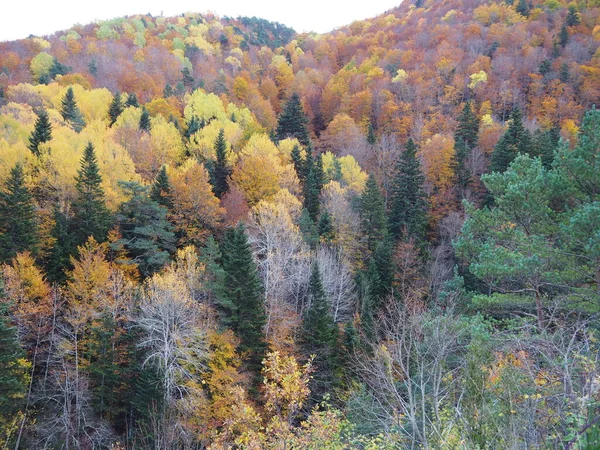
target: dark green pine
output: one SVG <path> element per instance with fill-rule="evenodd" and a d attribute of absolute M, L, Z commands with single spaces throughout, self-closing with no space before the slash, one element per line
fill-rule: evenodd
<path fill-rule="evenodd" d="M 120 92 L 116 92 L 114 95 L 110 105 L 108 113 L 109 115 L 109 127 L 112 127 L 124 109 L 124 107 L 121 96 Z"/>
<path fill-rule="evenodd" d="M 310 140 L 307 125 L 308 121 L 306 117 L 299 97 L 297 93 L 294 93 L 286 104 L 283 111 L 278 119 L 277 130 L 277 139 L 282 140 L 288 138 L 297 138 L 301 144 L 307 146 Z"/>
<path fill-rule="evenodd" d="M 560 140 L 560 129 L 556 127 L 551 128 L 551 129 L 543 131 L 538 130 L 534 133 L 532 141 L 533 141 L 532 147 L 531 156 L 536 156 L 541 158 L 543 166 L 547 169 L 550 169 L 554 160 L 555 154 L 558 148 Z"/>
<path fill-rule="evenodd" d="M 35 208 L 32 195 L 26 185 L 25 178 L 22 165 L 18 163 L 10 172 L 9 176 L 5 183 L 4 191 L 0 193 L 0 262 L 7 262 L 18 253 L 28 250 L 35 254 L 38 242 L 37 225 L 35 219 Z"/>
<path fill-rule="evenodd" d="M 151 122 L 149 113 L 145 107 L 143 107 L 139 122 L 139 130 L 145 132 L 149 133 L 151 129 Z"/>
<path fill-rule="evenodd" d="M 388 224 L 385 209 L 385 203 L 379 187 L 372 173 L 368 179 L 364 190 L 359 200 L 359 209 L 361 220 L 362 229 L 366 239 L 366 243 L 369 254 L 372 254 L 379 242 L 383 241 L 388 236 Z"/>
<path fill-rule="evenodd" d="M 301 183 L 305 183 L 304 160 L 302 157 L 300 152 L 300 148 L 298 145 L 294 145 L 291 153 L 291 157 L 293 165 L 299 180 Z"/>
<path fill-rule="evenodd" d="M 216 157 L 213 174 L 213 193 L 220 199 L 229 189 L 228 179 L 231 173 L 231 170 L 227 162 L 227 142 L 226 142 L 223 129 L 221 129 L 214 145 Z"/>
<path fill-rule="evenodd" d="M 4 303 L 0 303 L 0 415 L 3 419 L 8 420 L 12 419 L 12 415 L 18 411 L 23 405 L 27 387 L 26 381 L 27 377 L 27 366 L 22 362 L 26 355 L 20 345 L 15 327 L 11 326 L 8 311 L 8 305 Z"/>
<path fill-rule="evenodd" d="M 222 296 L 218 304 L 222 310 L 224 323 L 234 331 L 240 340 L 239 350 L 245 357 L 245 361 L 249 369 L 257 375 L 260 373 L 262 360 L 266 351 L 266 344 L 264 334 L 264 328 L 266 324 L 266 315 L 263 303 L 263 289 L 243 225 L 239 224 L 236 228 L 228 229 L 225 233 L 222 245 L 222 266 L 224 273 Z"/>
<path fill-rule="evenodd" d="M 192 117 L 188 123 L 184 133 L 184 137 L 188 140 L 197 132 L 203 127 L 200 121 L 196 116 L 192 116 Z"/>
<path fill-rule="evenodd" d="M 563 24 L 560 31 L 559 36 L 559 40 L 560 46 L 564 48 L 567 44 L 569 40 L 569 36 L 568 27 L 564 24 Z"/>
<path fill-rule="evenodd" d="M 125 107 L 139 107 L 139 103 L 137 97 L 135 93 L 129 93 L 125 105 Z"/>
<path fill-rule="evenodd" d="M 469 148 L 462 139 L 455 140 L 455 151 L 451 161 L 454 174 L 454 179 L 456 186 L 462 189 L 467 187 L 471 179 L 471 173 L 468 167 L 468 158 L 471 152 Z"/>
<path fill-rule="evenodd" d="M 183 84 L 188 91 L 193 89 L 195 84 L 195 81 L 187 67 L 184 67 L 181 71 Z"/>
<path fill-rule="evenodd" d="M 71 266 L 70 257 L 74 251 L 73 237 L 69 229 L 69 221 L 65 214 L 60 211 L 60 208 L 55 207 L 53 212 L 54 226 L 51 232 L 51 236 L 54 242 L 46 262 L 46 273 L 49 280 L 56 283 L 63 283 L 66 279 L 66 270 L 70 270 Z"/>
<path fill-rule="evenodd" d="M 473 149 L 477 145 L 479 129 L 479 121 L 478 119 L 472 110 L 471 102 L 467 102 L 458 118 L 458 124 L 454 135 L 455 141 L 462 140 L 469 149 Z"/>
<path fill-rule="evenodd" d="M 530 7 L 527 1 L 528 0 L 519 0 L 518 5 L 517 3 L 516 11 L 520 14 L 525 17 L 529 17 L 530 9 Z"/>
<path fill-rule="evenodd" d="M 157 175 L 151 188 L 150 197 L 155 202 L 164 207 L 169 211 L 173 210 L 172 188 L 167 173 L 165 164 L 163 165 Z"/>
<path fill-rule="evenodd" d="M 164 98 L 168 98 L 174 95 L 175 95 L 175 93 L 172 87 L 169 83 L 167 83 L 163 91 L 163 96 Z"/>
<path fill-rule="evenodd" d="M 578 26 L 581 22 L 581 14 L 577 11 L 577 7 L 573 4 L 569 6 L 565 24 L 569 27 Z"/>
<path fill-rule="evenodd" d="M 77 104 L 72 87 L 69 87 L 63 98 L 61 102 L 61 115 L 71 128 L 78 133 L 86 126 L 85 122 Z"/>
<path fill-rule="evenodd" d="M 314 250 L 317 246 L 319 242 L 319 234 L 318 229 L 315 223 L 311 218 L 309 213 L 307 209 L 303 207 L 298 224 L 299 228 L 305 242 L 310 248 Z"/>
<path fill-rule="evenodd" d="M 510 122 L 507 130 L 500 139 L 493 150 L 490 160 L 489 171 L 502 173 L 507 170 L 511 162 L 515 159 L 518 154 L 529 154 L 531 150 L 532 139 L 529 131 L 524 128 L 522 121 L 522 116 L 519 108 L 514 108 L 510 115 Z"/>
<path fill-rule="evenodd" d="M 376 144 L 377 138 L 375 133 L 375 129 L 370 121 L 368 126 L 367 133 L 367 140 L 368 144 L 372 146 Z"/>
<path fill-rule="evenodd" d="M 306 180 L 304 184 L 303 192 L 304 198 L 304 207 L 307 211 L 313 223 L 318 223 L 320 207 L 319 200 L 319 196 L 320 192 L 318 186 L 315 170 L 311 169 L 308 173 Z"/>
<path fill-rule="evenodd" d="M 93 236 L 97 242 L 103 242 L 111 225 L 111 215 L 106 206 L 104 192 L 102 186 L 102 181 L 95 153 L 95 149 L 90 141 L 84 149 L 84 154 L 81 160 L 76 181 L 77 197 L 73 204 L 73 233 L 75 237 L 75 245 L 81 245 L 86 242 L 89 236 Z"/>
<path fill-rule="evenodd" d="M 325 210 L 321 215 L 318 227 L 318 231 L 322 241 L 327 244 L 331 244 L 335 239 L 335 231 L 329 213 Z"/>
<path fill-rule="evenodd" d="M 53 138 L 51 133 L 52 129 L 46 109 L 40 109 L 37 113 L 37 118 L 34 125 L 34 129 L 29 138 L 29 142 L 28 147 L 35 157 L 40 157 L 39 145 L 49 141 Z"/>
<path fill-rule="evenodd" d="M 417 155 L 417 147 L 410 138 L 397 163 L 396 172 L 392 185 L 391 207 L 390 214 L 390 229 L 396 239 L 408 240 L 413 238 L 420 244 L 424 243 L 427 224 L 427 197 L 423 187 L 425 179 Z"/>

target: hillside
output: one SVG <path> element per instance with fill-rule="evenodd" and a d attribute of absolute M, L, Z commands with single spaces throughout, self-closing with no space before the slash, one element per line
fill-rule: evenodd
<path fill-rule="evenodd" d="M 417 0 L 325 34 L 299 34 L 284 25 L 253 17 L 233 18 L 187 13 L 177 17 L 132 16 L 80 26 L 50 35 L 0 43 L 0 446 L 9 448 L 246 449 L 451 449 L 596 448 L 600 434 L 599 350 L 600 250 L 600 112 L 595 107 L 600 100 L 600 3 L 596 0 L 569 3 L 559 0 Z"/>

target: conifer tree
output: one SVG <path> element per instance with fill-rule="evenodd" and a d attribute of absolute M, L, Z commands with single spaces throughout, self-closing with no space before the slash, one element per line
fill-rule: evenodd
<path fill-rule="evenodd" d="M 63 118 L 72 129 L 78 133 L 86 126 L 86 124 L 76 102 L 75 96 L 72 87 L 69 87 L 63 98 L 61 102 L 61 114 Z"/>
<path fill-rule="evenodd" d="M 425 240 L 425 235 L 427 224 L 427 198 L 423 187 L 425 179 L 417 155 L 417 147 L 410 138 L 397 163 L 396 174 L 392 186 L 392 192 L 390 216 L 390 228 L 395 238 L 407 240 L 412 238 L 421 243 Z"/>
<path fill-rule="evenodd" d="M 161 206 L 165 207 L 168 211 L 172 211 L 173 209 L 172 189 L 167 173 L 165 164 L 163 165 L 159 171 L 152 186 L 150 193 L 150 198 Z"/>
<path fill-rule="evenodd" d="M 114 95 L 110 105 L 108 113 L 109 115 L 109 127 L 112 127 L 124 109 L 120 92 L 116 92 Z"/>
<path fill-rule="evenodd" d="M 368 126 L 367 133 L 367 141 L 369 145 L 375 145 L 377 138 L 375 133 L 375 129 L 370 121 Z"/>
<path fill-rule="evenodd" d="M 531 156 L 537 156 L 541 158 L 544 168 L 550 169 L 554 160 L 555 153 L 558 148 L 560 140 L 560 128 L 554 127 L 546 131 L 536 130 L 532 139 L 532 145 Z"/>
<path fill-rule="evenodd" d="M 578 26 L 581 22 L 581 14 L 577 11 L 577 7 L 573 4 L 569 5 L 568 11 L 566 19 L 566 25 L 569 27 Z"/>
<path fill-rule="evenodd" d="M 522 116 L 519 108 L 514 108 L 510 115 L 510 122 L 507 130 L 497 143 L 491 155 L 489 169 L 492 172 L 497 172 L 501 173 L 506 171 L 511 162 L 515 159 L 518 154 L 528 154 L 531 150 L 531 136 L 528 130 L 525 129 L 522 122 Z"/>
<path fill-rule="evenodd" d="M 231 173 L 231 169 L 228 167 L 227 160 L 227 143 L 224 136 L 224 130 L 221 129 L 214 145 L 216 157 L 213 174 L 213 190 L 216 197 L 220 198 L 229 190 L 228 179 Z"/>
<path fill-rule="evenodd" d="M 455 141 L 462 140 L 469 149 L 473 149 L 477 144 L 479 129 L 479 121 L 472 110 L 471 102 L 470 101 L 465 104 L 459 116 L 457 128 L 454 135 Z"/>
<path fill-rule="evenodd" d="M 125 107 L 139 107 L 139 103 L 137 97 L 135 93 L 130 93 L 129 95 L 128 93 L 127 99 L 125 105 Z"/>
<path fill-rule="evenodd" d="M 385 209 L 384 200 L 379 187 L 372 173 L 368 179 L 364 190 L 359 201 L 359 205 L 362 229 L 366 237 L 367 248 L 370 253 L 374 252 L 377 245 L 387 237 L 388 233 L 388 224 Z"/>
<path fill-rule="evenodd" d="M 40 109 L 37 113 L 37 118 L 34 125 L 34 129 L 29 138 L 29 142 L 28 147 L 35 157 L 39 157 L 40 155 L 39 145 L 49 141 L 52 139 L 51 129 L 52 130 L 48 115 L 46 109 Z"/>
<path fill-rule="evenodd" d="M 184 133 L 184 137 L 188 140 L 198 131 L 203 128 L 203 126 L 201 122 L 196 116 L 192 116 L 192 117 L 188 123 Z"/>
<path fill-rule="evenodd" d="M 305 242 L 310 248 L 314 250 L 317 246 L 319 242 L 319 234 L 318 229 L 315 223 L 311 218 L 309 213 L 307 209 L 303 207 L 298 224 L 301 233 Z"/>
<path fill-rule="evenodd" d="M 527 1 L 528 0 L 519 0 L 518 5 L 517 3 L 516 11 L 520 14 L 525 17 L 528 17 L 530 12 L 530 7 Z"/>
<path fill-rule="evenodd" d="M 46 273 L 50 282 L 61 283 L 66 280 L 66 271 L 71 268 L 71 264 L 70 257 L 74 251 L 73 237 L 69 229 L 69 221 L 65 214 L 62 213 L 58 207 L 55 207 L 53 213 L 54 226 L 51 232 L 51 236 L 54 242 L 46 262 Z"/>
<path fill-rule="evenodd" d="M 139 126 L 139 130 L 145 132 L 149 133 L 151 129 L 151 124 L 150 117 L 149 113 L 145 107 L 142 108 L 142 113 L 140 117 Z"/>
<path fill-rule="evenodd" d="M 314 168 L 311 168 L 308 172 L 303 188 L 304 202 L 304 207 L 307 211 L 313 223 L 318 223 L 319 213 L 320 209 L 319 198 L 320 191 L 319 190 Z"/>
<path fill-rule="evenodd" d="M 318 226 L 318 231 L 322 241 L 327 244 L 331 244 L 335 239 L 335 233 L 329 212 L 325 210 L 321 215 Z"/>
<path fill-rule="evenodd" d="M 21 164 L 17 163 L 11 170 L 8 178 L 5 183 L 5 189 L 0 194 L 0 262 L 7 262 L 18 253 L 28 250 L 35 253 L 38 242 L 37 225 L 35 219 L 35 208 L 32 196 L 25 182 L 25 176 Z"/>
<path fill-rule="evenodd" d="M 89 141 L 84 150 L 84 154 L 81 160 L 77 177 L 75 178 L 78 195 L 73 204 L 73 211 L 74 215 L 72 223 L 75 240 L 74 245 L 77 246 L 86 242 L 90 235 L 98 242 L 103 242 L 106 238 L 107 232 L 110 227 L 111 217 L 110 213 L 106 207 L 104 193 L 102 186 L 102 178 L 100 174 L 93 144 Z"/>
<path fill-rule="evenodd" d="M 308 121 L 306 117 L 299 97 L 297 93 L 294 93 L 286 104 L 283 111 L 278 119 L 277 130 L 277 139 L 282 140 L 288 138 L 297 138 L 300 143 L 305 146 L 309 144 L 309 135 L 307 127 Z"/>
<path fill-rule="evenodd" d="M 256 374 L 259 374 L 262 360 L 266 350 L 266 345 L 263 331 L 266 323 L 266 315 L 263 303 L 263 293 L 261 283 L 244 227 L 241 223 L 235 228 L 228 229 L 225 234 L 222 246 L 222 266 L 224 273 L 222 295 L 220 306 L 224 313 L 223 320 L 236 334 L 240 340 L 239 351 L 245 355 L 248 368 Z"/>
<path fill-rule="evenodd" d="M 291 157 L 293 165 L 299 180 L 303 184 L 305 180 L 304 173 L 304 160 L 301 155 L 300 151 L 300 147 L 298 145 L 294 145 L 291 153 Z"/>
<path fill-rule="evenodd" d="M 190 71 L 188 67 L 184 67 L 181 71 L 183 84 L 187 89 L 189 91 L 193 90 L 195 84 L 195 80 L 194 79 L 191 75 Z"/>
<path fill-rule="evenodd" d="M 171 85 L 168 83 L 167 82 L 163 91 L 163 96 L 164 98 L 168 98 L 174 95 L 175 94 L 173 89 Z"/>

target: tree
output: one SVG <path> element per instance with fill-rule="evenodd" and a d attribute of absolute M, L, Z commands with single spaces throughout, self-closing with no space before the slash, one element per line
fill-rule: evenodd
<path fill-rule="evenodd" d="M 40 109 L 37 113 L 37 118 L 34 125 L 34 129 L 29 138 L 29 142 L 28 147 L 35 157 L 40 157 L 39 145 L 49 141 L 53 138 L 51 133 L 52 129 L 46 109 Z"/>
<path fill-rule="evenodd" d="M 143 106 L 139 122 L 139 130 L 145 132 L 149 133 L 151 129 L 151 125 L 150 116 L 148 110 L 144 107 Z"/>
<path fill-rule="evenodd" d="M 387 237 L 388 233 L 388 226 L 383 197 L 374 176 L 371 174 L 368 179 L 364 191 L 360 197 L 359 204 L 362 228 L 367 240 L 366 244 L 367 248 L 370 253 L 374 252 L 377 245 Z"/>
<path fill-rule="evenodd" d="M 75 240 L 75 245 L 80 245 L 87 241 L 89 236 L 93 236 L 97 242 L 103 242 L 110 227 L 111 221 L 111 215 L 105 204 L 105 195 L 102 186 L 102 178 L 100 174 L 94 147 L 89 141 L 84 150 L 84 154 L 81 160 L 76 181 L 77 197 L 73 204 L 73 218 L 72 223 Z"/>
<path fill-rule="evenodd" d="M 62 212 L 58 206 L 54 206 L 53 215 L 54 225 L 51 232 L 51 237 L 53 240 L 52 248 L 46 262 L 46 272 L 48 279 L 52 282 L 61 283 L 66 280 L 66 276 L 65 271 L 70 269 L 70 256 L 73 254 L 75 247 L 72 234 L 69 228 L 70 223 L 66 215 Z"/>
<path fill-rule="evenodd" d="M 249 369 L 257 375 L 260 371 L 260 366 L 266 350 L 266 345 L 263 331 L 266 323 L 266 316 L 263 304 L 263 290 L 244 227 L 240 224 L 235 228 L 228 229 L 225 233 L 222 246 L 222 265 L 224 273 L 222 296 L 219 303 L 222 310 L 224 323 L 232 329 L 240 340 L 238 350 L 245 356 L 245 360 Z"/>
<path fill-rule="evenodd" d="M 109 115 L 109 127 L 112 127 L 121 113 L 123 112 L 124 108 L 120 92 L 116 92 L 114 95 L 110 105 L 108 113 Z"/>
<path fill-rule="evenodd" d="M 525 17 L 528 17 L 530 12 L 530 8 L 529 3 L 525 0 L 519 0 L 518 5 L 517 3 L 516 11 L 520 14 Z"/>
<path fill-rule="evenodd" d="M 175 237 L 172 226 L 166 218 L 167 210 L 149 197 L 148 188 L 134 182 L 120 182 L 121 186 L 130 199 L 121 205 L 117 215 L 117 221 L 122 237 L 113 245 L 125 247 L 131 260 L 121 262 L 125 264 L 137 264 L 142 276 L 148 276 L 160 270 L 169 260 L 171 255 L 175 250 Z"/>
<path fill-rule="evenodd" d="M 581 14 L 577 11 L 577 7 L 573 4 L 570 4 L 568 10 L 567 16 L 566 18 L 566 22 L 565 22 L 568 27 L 578 26 L 581 22 Z"/>
<path fill-rule="evenodd" d="M 409 139 L 405 151 L 401 154 L 396 166 L 396 174 L 392 186 L 392 192 L 390 216 L 390 228 L 396 239 L 408 240 L 412 238 L 421 244 L 425 239 L 425 235 L 427 224 L 427 199 L 423 188 L 424 178 L 419 161 L 416 155 L 417 148 L 413 141 Z"/>
<path fill-rule="evenodd" d="M 0 261 L 7 262 L 17 254 L 27 250 L 36 252 L 38 243 L 37 224 L 35 218 L 35 208 L 32 196 L 25 183 L 25 177 L 22 166 L 18 163 L 11 169 L 9 177 L 6 181 L 4 192 L 0 192 Z"/>
<path fill-rule="evenodd" d="M 130 93 L 129 95 L 128 93 L 127 99 L 125 105 L 125 107 L 135 107 L 135 108 L 139 107 L 139 103 L 137 97 L 135 93 Z"/>
<path fill-rule="evenodd" d="M 224 136 L 224 130 L 222 127 L 215 142 L 214 146 L 216 157 L 212 180 L 213 190 L 216 197 L 220 198 L 229 191 L 228 179 L 231 174 L 231 169 L 228 165 L 227 160 L 227 143 Z"/>
<path fill-rule="evenodd" d="M 473 149 L 477 144 L 479 129 L 479 121 L 472 110 L 471 102 L 469 101 L 464 106 L 458 119 L 458 124 L 454 136 L 456 142 L 462 140 L 469 149 Z"/>
<path fill-rule="evenodd" d="M 492 172 L 504 172 L 515 158 L 519 154 L 529 154 L 531 147 L 531 136 L 528 130 L 523 127 L 521 111 L 517 108 L 514 108 L 511 113 L 508 129 L 500 139 L 494 148 L 490 160 L 489 170 Z"/>
<path fill-rule="evenodd" d="M 150 198 L 157 203 L 167 209 L 167 211 L 172 212 L 174 205 L 172 195 L 173 197 L 172 187 L 166 170 L 166 166 L 163 165 L 157 175 L 151 188 L 150 194 Z"/>
<path fill-rule="evenodd" d="M 372 123 L 370 121 L 368 126 L 367 133 L 367 143 L 372 146 L 376 144 L 377 140 L 377 137 L 375 133 L 375 130 Z"/>
<path fill-rule="evenodd" d="M 294 93 L 286 104 L 283 111 L 278 119 L 277 130 L 277 139 L 282 140 L 288 138 L 297 138 L 302 145 L 308 145 L 310 140 L 307 125 L 308 121 L 306 117 L 298 94 Z"/>
<path fill-rule="evenodd" d="M 61 102 L 61 114 L 63 118 L 72 129 L 78 133 L 86 126 L 86 124 L 76 102 L 75 96 L 72 87 L 69 87 L 63 98 Z"/>

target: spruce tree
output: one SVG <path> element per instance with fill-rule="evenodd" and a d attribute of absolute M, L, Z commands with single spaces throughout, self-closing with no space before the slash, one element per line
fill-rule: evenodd
<path fill-rule="evenodd" d="M 192 116 L 192 117 L 189 122 L 188 122 L 184 133 L 184 137 L 188 140 L 198 131 L 203 128 L 203 126 L 201 122 L 196 116 Z"/>
<path fill-rule="evenodd" d="M 527 1 L 528 0 L 519 0 L 518 5 L 517 3 L 516 11 L 520 14 L 525 17 L 528 17 L 530 12 L 530 7 Z"/>
<path fill-rule="evenodd" d="M 260 373 L 261 365 L 266 349 L 266 344 L 264 336 L 264 328 L 266 324 L 266 315 L 263 303 L 263 290 L 251 249 L 243 225 L 239 224 L 236 228 L 228 229 L 225 233 L 222 246 L 222 267 L 224 272 L 222 294 L 219 304 L 223 312 L 223 322 L 232 329 L 240 340 L 239 349 L 240 353 L 244 354 L 248 368 L 257 375 Z"/>
<path fill-rule="evenodd" d="M 563 24 L 560 31 L 559 36 L 559 41 L 560 45 L 562 48 L 566 47 L 567 43 L 568 43 L 569 37 L 568 27 L 564 24 Z"/>
<path fill-rule="evenodd" d="M 120 92 L 116 92 L 114 95 L 110 105 L 108 113 L 109 115 L 109 127 L 112 127 L 124 109 Z"/>
<path fill-rule="evenodd" d="M 0 262 L 7 262 L 17 254 L 26 250 L 36 253 L 38 241 L 37 226 L 35 219 L 35 208 L 32 196 L 25 182 L 25 176 L 21 164 L 17 163 L 11 170 L 8 178 L 5 183 L 5 189 L 0 194 Z"/>
<path fill-rule="evenodd" d="M 465 105 L 458 118 L 458 124 L 454 135 L 455 141 L 462 140 L 469 149 L 473 149 L 477 145 L 479 129 L 479 120 L 473 112 L 471 103 L 469 100 Z"/>
<path fill-rule="evenodd" d="M 137 97 L 135 93 L 129 93 L 125 105 L 125 107 L 139 107 L 139 103 Z"/>
<path fill-rule="evenodd" d="M 181 71 L 183 84 L 187 89 L 189 91 L 193 90 L 195 84 L 195 80 L 194 79 L 191 75 L 190 71 L 188 67 L 184 67 Z"/>
<path fill-rule="evenodd" d="M 541 158 L 544 168 L 550 169 L 554 160 L 555 154 L 558 148 L 560 140 L 560 128 L 555 127 L 544 131 L 538 130 L 533 134 L 531 156 L 536 156 Z"/>
<path fill-rule="evenodd" d="M 566 19 L 566 25 L 569 27 L 578 26 L 581 22 L 581 14 L 577 11 L 577 7 L 573 4 L 571 4 L 568 9 L 568 11 Z"/>
<path fill-rule="evenodd" d="M 308 121 L 306 117 L 299 97 L 297 93 L 294 93 L 286 104 L 283 111 L 278 119 L 277 130 L 277 139 L 282 140 L 288 138 L 297 138 L 302 145 L 308 145 L 310 140 L 307 125 Z"/>
<path fill-rule="evenodd" d="M 359 209 L 361 220 L 362 229 L 365 234 L 367 248 L 370 253 L 373 253 L 378 244 L 386 238 L 388 234 L 388 225 L 383 197 L 374 176 L 371 174 L 368 178 L 365 188 L 359 200 Z"/>
<path fill-rule="evenodd" d="M 319 198 L 320 192 L 316 175 L 314 168 L 311 168 L 308 173 L 305 181 L 303 190 L 304 200 L 304 207 L 307 211 L 313 223 L 318 223 L 320 207 Z"/>
<path fill-rule="evenodd" d="M 305 179 L 304 172 L 304 160 L 301 155 L 300 151 L 300 147 L 295 144 L 292 150 L 291 155 L 292 162 L 298 178 L 301 183 L 304 183 Z"/>
<path fill-rule="evenodd" d="M 163 165 L 157 175 L 151 188 L 150 194 L 150 198 L 161 206 L 165 207 L 168 211 L 172 211 L 173 209 L 172 188 L 167 173 L 165 164 Z"/>
<path fill-rule="evenodd" d="M 21 408 L 27 389 L 28 368 L 25 362 L 25 353 L 21 347 L 17 335 L 17 329 L 10 324 L 8 310 L 8 305 L 4 303 L 0 303 L 0 415 L 3 424 L 10 424 L 13 415 Z M 8 445 L 9 441 L 4 443 Z"/>
<path fill-rule="evenodd" d="M 374 127 L 373 126 L 371 122 L 370 121 L 368 126 L 367 133 L 367 141 L 369 145 L 375 145 L 377 140 Z"/>
<path fill-rule="evenodd" d="M 322 242 L 327 244 L 331 244 L 335 239 L 335 231 L 329 213 L 325 210 L 321 215 L 318 226 L 318 232 Z"/>
<path fill-rule="evenodd" d="M 423 187 L 425 179 L 417 155 L 417 147 L 410 138 L 397 163 L 396 172 L 392 187 L 390 218 L 390 228 L 396 239 L 408 240 L 413 238 L 420 243 L 424 243 L 427 224 L 427 197 Z"/>
<path fill-rule="evenodd" d="M 70 257 L 74 251 L 73 237 L 69 229 L 69 221 L 65 214 L 61 212 L 59 207 L 54 207 L 53 214 L 54 226 L 51 232 L 51 236 L 54 242 L 49 255 L 46 261 L 46 273 L 49 281 L 57 283 L 63 283 L 66 279 L 66 271 L 71 268 L 71 264 Z"/>
<path fill-rule="evenodd" d="M 149 133 L 151 129 L 151 122 L 149 113 L 145 107 L 143 107 L 139 122 L 139 130 L 145 132 Z"/>
<path fill-rule="evenodd" d="M 501 173 L 506 171 L 511 162 L 515 159 L 518 154 L 528 154 L 531 150 L 531 135 L 523 126 L 521 113 L 519 109 L 515 107 L 510 114 L 510 122 L 507 130 L 500 139 L 493 150 L 490 160 L 489 170 L 492 172 L 497 172 Z"/>
<path fill-rule="evenodd" d="M 37 118 L 34 125 L 34 129 L 29 138 L 29 142 L 28 147 L 35 157 L 40 157 L 39 145 L 49 141 L 53 138 L 51 133 L 52 129 L 46 109 L 40 109 L 37 113 Z"/>
<path fill-rule="evenodd" d="M 90 141 L 84 149 L 84 154 L 81 160 L 76 181 L 77 197 L 73 204 L 73 231 L 76 246 L 81 245 L 86 242 L 90 235 L 98 242 L 104 242 L 111 223 L 111 216 L 106 206 L 104 192 L 102 186 L 102 178 L 100 174 L 94 147 Z"/>
<path fill-rule="evenodd" d="M 228 179 L 231 173 L 231 170 L 227 163 L 227 143 L 224 136 L 224 130 L 221 129 L 214 145 L 216 157 L 213 173 L 213 190 L 216 197 L 221 198 L 229 190 Z"/>
<path fill-rule="evenodd" d="M 72 87 L 69 87 L 63 98 L 61 102 L 61 115 L 65 121 L 72 129 L 78 133 L 86 126 L 85 122 L 77 104 L 74 93 Z"/>

